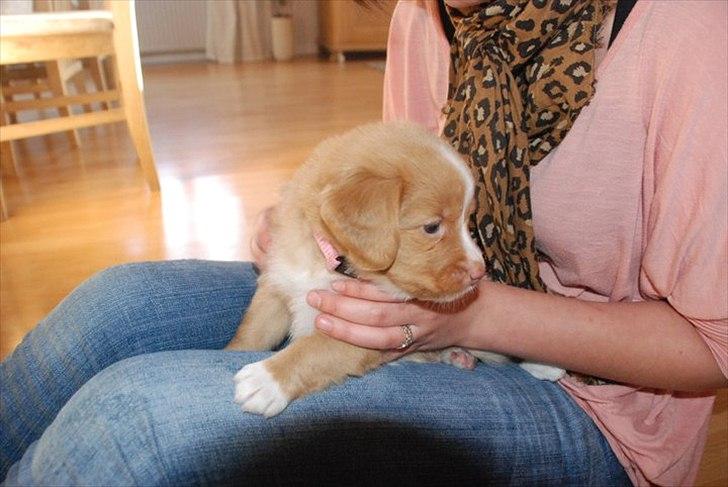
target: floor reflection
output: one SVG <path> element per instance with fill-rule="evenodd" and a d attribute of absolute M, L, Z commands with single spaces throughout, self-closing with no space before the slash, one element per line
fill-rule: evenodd
<path fill-rule="evenodd" d="M 197 257 L 214 260 L 233 260 L 239 257 L 242 238 L 247 224 L 242 199 L 236 195 L 229 182 L 219 176 L 208 176 L 186 181 L 168 177 L 163 183 L 162 198 L 162 217 L 164 240 L 167 257 L 171 259 L 189 257 L 191 253 Z"/>

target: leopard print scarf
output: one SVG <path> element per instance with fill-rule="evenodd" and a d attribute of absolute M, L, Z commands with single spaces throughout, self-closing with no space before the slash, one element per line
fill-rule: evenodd
<path fill-rule="evenodd" d="M 545 286 L 539 277 L 537 253 L 533 230 L 529 183 L 530 168 L 544 158 L 565 136 L 577 116 L 594 94 L 594 54 L 598 46 L 597 35 L 607 8 L 605 0 L 494 0 L 467 14 L 448 9 L 456 30 L 451 52 L 451 68 L 444 138 L 465 157 L 476 180 L 476 209 L 472 223 L 492 279 L 520 287 L 545 291 Z"/>

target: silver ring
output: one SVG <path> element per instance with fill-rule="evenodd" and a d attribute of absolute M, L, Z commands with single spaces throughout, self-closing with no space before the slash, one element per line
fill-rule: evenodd
<path fill-rule="evenodd" d="M 412 330 L 410 324 L 400 325 L 404 335 L 404 338 L 401 344 L 397 348 L 397 350 L 402 350 L 407 348 L 413 343 L 414 339 Z"/>

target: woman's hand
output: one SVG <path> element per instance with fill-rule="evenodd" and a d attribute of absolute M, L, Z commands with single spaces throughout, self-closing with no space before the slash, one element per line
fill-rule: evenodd
<path fill-rule="evenodd" d="M 624 383 L 654 388 L 685 391 L 704 391 L 728 386 L 728 382 L 705 341 L 693 325 L 665 301 L 625 302 L 593 302 L 523 289 L 483 280 L 468 301 L 451 311 L 415 301 L 402 301 L 380 291 L 372 284 L 353 279 L 332 284 L 334 292 L 321 290 L 309 292 L 308 303 L 322 312 L 316 319 L 317 329 L 337 339 L 363 347 L 388 351 L 386 359 L 394 359 L 416 350 L 430 350 L 458 346 L 469 349 L 492 351 Z M 397 350 L 406 337 L 401 327 L 410 324 L 414 340 L 405 350 Z"/>
<path fill-rule="evenodd" d="M 271 243 L 270 227 L 271 223 L 271 217 L 274 207 L 266 207 L 258 216 L 254 228 L 253 234 L 250 243 L 251 256 L 256 265 L 261 271 L 265 269 L 267 265 L 267 258 Z"/>
<path fill-rule="evenodd" d="M 307 299 L 308 303 L 322 312 L 316 319 L 316 325 L 319 330 L 337 339 L 362 347 L 389 351 L 388 359 L 394 359 L 417 350 L 427 350 L 440 349 L 457 344 L 466 330 L 467 320 L 464 309 L 450 311 L 433 307 L 419 301 L 403 301 L 381 291 L 371 283 L 355 280 L 335 281 L 332 285 L 335 292 L 320 290 L 310 292 Z M 398 349 L 406 338 L 402 327 L 409 323 L 413 336 L 413 342 L 405 349 Z"/>

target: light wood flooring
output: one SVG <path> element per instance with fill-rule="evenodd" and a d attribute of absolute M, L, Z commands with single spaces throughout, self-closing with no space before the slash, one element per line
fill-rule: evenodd
<path fill-rule="evenodd" d="M 236 260 L 249 258 L 248 241 L 254 217 L 263 208 L 276 202 L 279 189 L 319 140 L 359 124 L 380 119 L 382 73 L 359 61 L 342 65 L 303 59 L 289 64 L 262 63 L 231 66 L 200 64 L 145 67 L 145 83 L 148 115 L 161 186 L 159 195 L 148 191 L 124 126 L 118 125 L 80 130 L 82 149 L 72 150 L 64 133 L 16 143 L 20 175 L 3 179 L 12 217 L 0 226 L 0 358 L 7 356 L 29 330 L 78 284 L 97 271 L 115 264 L 132 261 L 185 258 Z M 719 396 L 698 484 L 728 486 L 728 392 Z"/>

